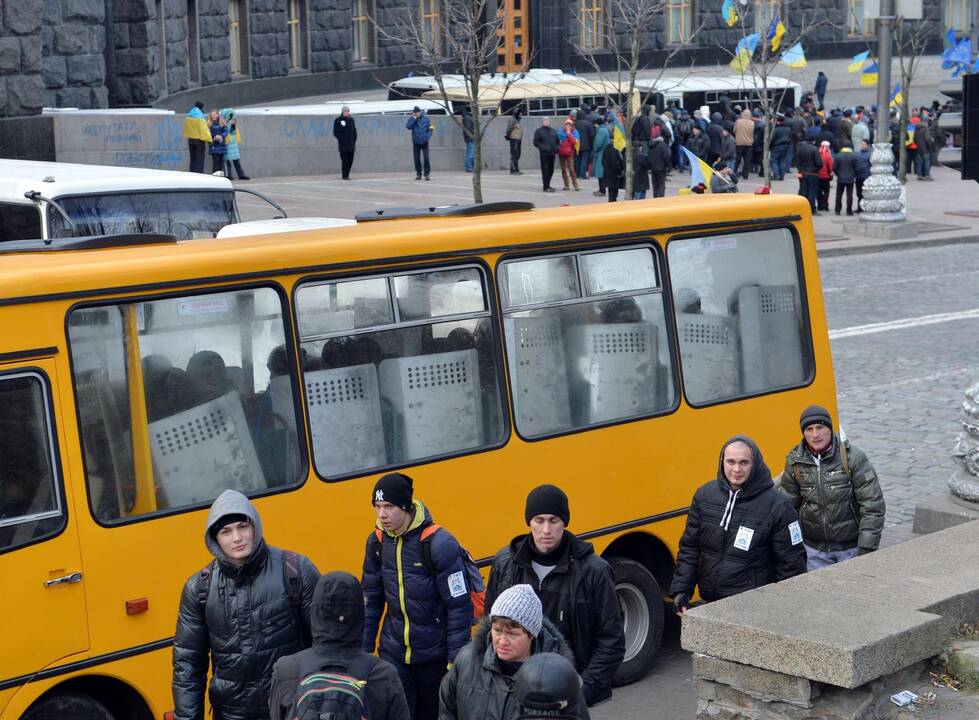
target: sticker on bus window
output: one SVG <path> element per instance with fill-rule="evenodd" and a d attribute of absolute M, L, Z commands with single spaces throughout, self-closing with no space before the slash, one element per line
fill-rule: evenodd
<path fill-rule="evenodd" d="M 737 250 L 738 246 L 737 237 L 728 236 L 727 237 L 713 238 L 708 238 L 705 243 L 705 248 L 710 251 L 719 250 Z"/>
<path fill-rule="evenodd" d="M 228 312 L 229 308 L 227 299 L 223 298 L 215 298 L 211 299 L 198 299 L 178 302 L 178 315 L 183 317 L 192 316 L 224 313 Z"/>

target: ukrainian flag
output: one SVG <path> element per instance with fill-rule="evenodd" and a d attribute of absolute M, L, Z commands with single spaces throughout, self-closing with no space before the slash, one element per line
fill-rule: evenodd
<path fill-rule="evenodd" d="M 685 154 L 689 163 L 691 168 L 690 187 L 691 189 L 702 183 L 705 187 L 705 192 L 710 192 L 710 181 L 715 173 L 707 163 L 695 155 L 685 147 L 681 145 L 680 148 Z"/>
<path fill-rule="evenodd" d="M 612 112 L 613 126 L 613 135 L 612 142 L 613 146 L 616 150 L 621 151 L 625 149 L 627 144 L 623 121 L 621 115 L 616 112 Z"/>
<path fill-rule="evenodd" d="M 738 16 L 734 0 L 723 0 L 721 11 L 722 16 L 729 27 L 733 27 L 738 22 Z"/>
<path fill-rule="evenodd" d="M 766 34 L 766 39 L 770 41 L 770 47 L 773 52 L 777 52 L 783 37 L 787 31 L 786 27 L 779 17 L 778 13 L 776 12 L 770 23 L 769 27 Z"/>
<path fill-rule="evenodd" d="M 889 107 L 893 108 L 903 104 L 903 94 L 901 90 L 901 85 L 899 81 L 895 86 L 891 94 L 890 98 Z"/>
<path fill-rule="evenodd" d="M 783 53 L 779 63 L 787 66 L 791 68 L 805 68 L 807 63 L 801 43 L 797 43 Z"/>
<path fill-rule="evenodd" d="M 848 66 L 848 73 L 852 73 L 859 72 L 862 68 L 864 62 L 870 57 L 870 51 L 868 50 L 855 55 L 852 59 L 851 62 Z"/>
<path fill-rule="evenodd" d="M 878 67 L 877 63 L 873 63 L 865 69 L 862 74 L 860 80 L 860 84 L 863 86 L 875 86 L 878 82 Z"/>
<path fill-rule="evenodd" d="M 211 142 L 212 138 L 209 129 L 205 115 L 199 108 L 194 106 L 188 114 L 184 125 L 183 136 L 188 139 L 201 140 L 205 142 Z"/>

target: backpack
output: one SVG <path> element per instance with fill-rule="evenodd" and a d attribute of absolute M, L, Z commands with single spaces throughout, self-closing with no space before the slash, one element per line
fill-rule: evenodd
<path fill-rule="evenodd" d="M 302 616 L 302 603 L 301 584 L 299 574 L 299 555 L 295 552 L 283 550 L 283 581 L 300 630 L 300 640 L 303 647 L 308 647 L 311 643 L 311 639 L 308 635 L 305 623 Z M 210 586 L 210 577 L 217 565 L 217 558 L 200 570 L 198 577 L 197 589 L 198 601 L 202 615 L 205 613 Z"/>
<path fill-rule="evenodd" d="M 298 658 L 301 679 L 297 687 L 293 707 L 292 720 L 368 720 L 370 716 L 365 695 L 365 690 L 372 667 L 378 660 L 375 656 L 363 653 L 347 665 L 332 661 L 304 672 L 303 665 L 317 659 L 315 655 L 310 655 L 308 660 L 302 656 Z"/>
<path fill-rule="evenodd" d="M 486 589 L 481 574 L 470 553 L 460 545 L 459 549 L 465 569 L 465 583 L 472 603 L 473 611 L 472 625 L 478 623 L 484 613 Z M 422 554 L 422 561 L 428 573 L 434 577 L 438 574 L 432 555 L 430 540 L 441 529 L 440 525 L 433 523 L 422 529 L 420 539 Z M 380 564 L 382 557 L 382 544 L 385 533 L 377 527 L 374 532 L 375 540 L 373 550 L 376 559 Z"/>

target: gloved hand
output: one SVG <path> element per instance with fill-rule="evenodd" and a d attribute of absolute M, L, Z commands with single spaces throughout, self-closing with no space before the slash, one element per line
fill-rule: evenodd
<path fill-rule="evenodd" d="M 673 597 L 674 611 L 679 615 L 689 608 L 689 604 L 690 600 L 688 595 L 684 593 L 679 593 Z"/>

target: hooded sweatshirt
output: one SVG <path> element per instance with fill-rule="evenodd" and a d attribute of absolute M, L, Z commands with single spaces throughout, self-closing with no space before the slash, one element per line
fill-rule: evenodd
<path fill-rule="evenodd" d="M 689 599 L 695 586 L 699 586 L 701 597 L 708 602 L 730 596 L 806 572 L 806 558 L 798 515 L 786 498 L 775 490 L 770 472 L 756 444 L 749 437 L 737 435 L 725 442 L 720 453 L 716 478 L 697 489 L 693 499 L 680 545 L 670 596 L 685 594 Z M 737 490 L 729 484 L 724 473 L 724 451 L 734 442 L 745 443 L 752 451 L 752 467 L 748 478 Z"/>
<path fill-rule="evenodd" d="M 205 544 L 216 560 L 208 566 L 206 578 L 199 571 L 190 576 L 183 588 L 173 646 L 173 692 L 175 720 L 204 720 L 204 695 L 209 667 L 213 673 L 208 692 L 215 717 L 221 720 L 263 720 L 269 717 L 268 702 L 272 669 L 276 659 L 302 650 L 304 636 L 308 637 L 309 611 L 319 573 L 307 558 L 297 554 L 300 609 L 293 606 L 286 587 L 283 550 L 266 545 L 260 516 L 249 499 L 235 490 L 226 490 L 213 502 L 205 527 Z M 246 516 L 255 530 L 255 546 L 249 558 L 240 566 L 230 562 L 214 537 L 228 515 Z"/>
<path fill-rule="evenodd" d="M 371 720 L 409 720 L 410 716 L 401 681 L 393 666 L 360 650 L 364 623 L 364 597 L 359 581 L 349 573 L 337 571 L 322 576 L 315 586 L 311 609 L 312 647 L 297 654 L 284 657 L 277 661 L 273 669 L 270 703 L 271 720 L 284 720 L 292 716 L 298 683 L 309 673 L 330 668 L 351 674 L 353 665 L 369 668 L 366 675 L 356 679 L 365 680 L 364 697 Z"/>

